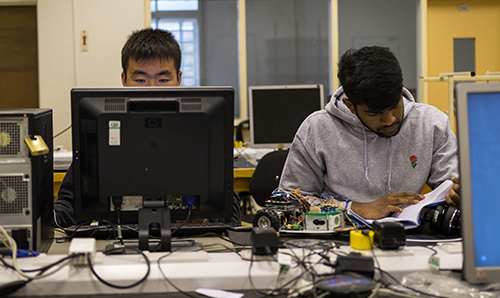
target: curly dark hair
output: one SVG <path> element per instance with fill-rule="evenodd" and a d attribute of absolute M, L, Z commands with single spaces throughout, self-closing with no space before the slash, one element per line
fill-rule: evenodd
<path fill-rule="evenodd" d="M 394 54 L 388 48 L 377 46 L 370 46 L 359 49 L 348 49 L 341 58 L 338 64 L 338 77 L 346 95 L 351 102 L 356 106 L 360 104 L 364 104 L 374 111 L 380 111 L 395 105 L 401 98 L 403 86 L 402 82 L 403 78 L 402 71 L 398 61 Z"/>
<path fill-rule="evenodd" d="M 157 58 L 164 59 L 173 59 L 175 68 L 178 75 L 181 65 L 181 52 L 180 47 L 172 33 L 166 30 L 148 28 L 136 31 L 131 34 L 122 49 L 121 57 L 122 69 L 126 76 L 129 60 L 130 58 L 134 61 L 143 60 L 152 60 Z"/>

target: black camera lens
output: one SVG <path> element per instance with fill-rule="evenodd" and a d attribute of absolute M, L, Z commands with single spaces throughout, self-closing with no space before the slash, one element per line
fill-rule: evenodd
<path fill-rule="evenodd" d="M 424 207 L 421 212 L 420 217 L 421 220 L 429 222 L 429 228 L 433 231 L 445 235 L 455 236 L 460 234 L 461 230 L 461 211 L 457 207 L 445 204 L 440 204 L 440 205 Z"/>
<path fill-rule="evenodd" d="M 459 235 L 461 230 L 461 210 L 453 206 L 448 206 L 448 208 L 446 208 L 446 212 L 445 215 L 449 214 L 449 216 L 445 216 L 442 223 L 441 223 L 444 233 L 442 234 L 451 235 Z"/>

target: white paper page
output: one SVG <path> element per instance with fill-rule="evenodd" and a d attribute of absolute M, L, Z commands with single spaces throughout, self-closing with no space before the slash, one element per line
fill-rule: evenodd
<path fill-rule="evenodd" d="M 217 298 L 240 298 L 244 296 L 244 294 L 240 293 L 231 292 L 217 289 L 201 288 L 199 288 L 195 290 L 195 291 L 200 294 L 210 297 Z"/>
<path fill-rule="evenodd" d="M 407 219 L 412 221 L 418 223 L 421 209 L 425 206 L 441 202 L 445 200 L 445 197 L 449 192 L 453 185 L 453 182 L 450 180 L 446 180 L 438 187 L 429 193 L 425 194 L 425 199 L 421 200 L 418 204 L 406 206 L 403 210 L 399 215 L 393 216 L 396 218 L 403 219 Z"/>
<path fill-rule="evenodd" d="M 391 221 L 396 220 L 404 223 L 406 229 L 413 228 L 418 226 L 419 218 L 421 209 L 426 206 L 444 201 L 446 196 L 449 192 L 453 185 L 453 182 L 450 180 L 446 180 L 438 187 L 429 193 L 425 194 L 425 199 L 421 200 L 418 204 L 408 206 L 404 208 L 402 212 L 394 216 L 383 218 L 378 221 Z M 372 225 L 374 220 L 364 219 L 362 221 Z M 356 213 L 356 217 L 360 218 L 359 217 Z"/>

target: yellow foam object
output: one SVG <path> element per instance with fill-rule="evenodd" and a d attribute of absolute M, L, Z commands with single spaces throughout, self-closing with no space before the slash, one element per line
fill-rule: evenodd
<path fill-rule="evenodd" d="M 311 206 L 310 209 L 310 213 L 321 213 L 321 210 L 319 206 Z"/>
<path fill-rule="evenodd" d="M 353 230 L 351 231 L 350 232 L 350 245 L 353 249 L 364 250 L 371 250 L 373 246 L 374 236 L 374 232 L 370 230 L 370 231 L 365 230 L 364 234 L 363 231 L 359 230 Z"/>

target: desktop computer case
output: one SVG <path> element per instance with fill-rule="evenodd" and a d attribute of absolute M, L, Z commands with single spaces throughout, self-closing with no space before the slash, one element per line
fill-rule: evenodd
<path fill-rule="evenodd" d="M 51 245 L 54 231 L 53 208 L 53 144 L 52 109 L 0 109 L 0 225 L 14 237 L 20 249 L 28 249 L 46 252 Z M 32 156 L 24 139 L 35 136 L 41 136 L 49 149 L 49 153 L 36 156 Z"/>

